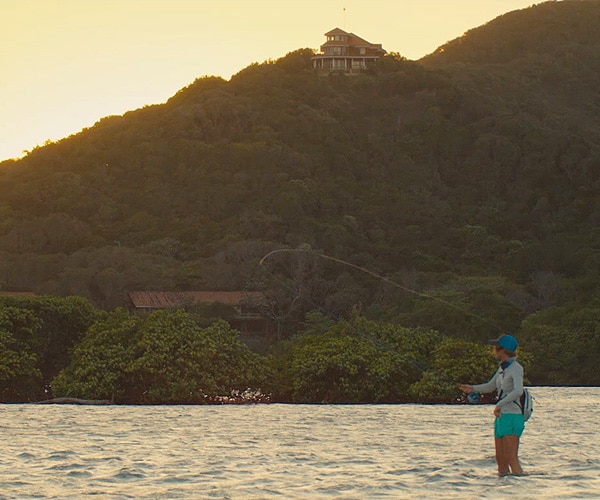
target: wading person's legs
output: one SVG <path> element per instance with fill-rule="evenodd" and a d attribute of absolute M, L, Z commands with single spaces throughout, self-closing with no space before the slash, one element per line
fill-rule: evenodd
<path fill-rule="evenodd" d="M 504 446 L 504 438 L 495 438 L 495 456 L 497 464 L 498 470 L 498 475 L 505 475 L 510 473 L 509 464 L 508 460 L 505 453 Z"/>
<path fill-rule="evenodd" d="M 519 436 L 511 434 L 506 436 L 502 438 L 503 444 L 504 456 L 511 470 L 512 474 L 520 475 L 524 473 L 523 472 L 518 457 L 519 440 Z"/>
<path fill-rule="evenodd" d="M 524 474 L 518 459 L 519 440 L 524 428 L 523 416 L 520 414 L 502 414 L 495 420 L 494 427 L 494 432 L 496 452 L 496 458 L 499 476 L 511 473 L 517 475 Z"/>

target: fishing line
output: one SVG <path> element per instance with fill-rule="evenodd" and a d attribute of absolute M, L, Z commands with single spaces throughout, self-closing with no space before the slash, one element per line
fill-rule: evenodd
<path fill-rule="evenodd" d="M 272 277 L 276 279 L 285 287 L 296 295 L 295 299 L 300 298 L 312 307 L 337 323 L 341 318 L 319 305 L 310 298 L 304 296 L 299 290 L 297 291 L 276 277 L 265 265 L 265 261 L 275 254 L 284 253 L 303 253 L 329 260 L 359 270 L 384 281 L 391 285 L 421 297 L 434 299 L 462 312 L 466 312 L 450 303 L 434 297 L 416 291 L 403 286 L 385 277 L 366 269 L 346 261 L 310 250 L 300 249 L 277 249 L 268 253 L 260 260 L 259 265 L 269 273 Z M 376 345 L 380 348 L 396 353 L 403 359 L 413 365 L 421 373 L 429 372 L 433 373 L 445 382 L 455 385 L 457 383 L 444 374 L 408 356 L 401 354 L 396 347 L 389 344 L 381 339 L 369 334 L 363 332 L 350 322 L 346 322 L 349 328 Z"/>
<path fill-rule="evenodd" d="M 375 272 L 347 261 L 309 250 L 305 249 L 277 249 L 268 253 L 260 260 L 259 265 L 264 267 L 264 262 L 272 256 L 281 253 L 304 253 L 340 264 L 344 265 L 369 275 L 387 283 L 392 286 L 416 296 L 433 300 L 455 310 L 461 313 L 479 320 L 496 329 L 501 332 L 505 330 L 495 323 L 484 317 L 457 306 L 454 304 L 434 296 L 411 289 Z"/>

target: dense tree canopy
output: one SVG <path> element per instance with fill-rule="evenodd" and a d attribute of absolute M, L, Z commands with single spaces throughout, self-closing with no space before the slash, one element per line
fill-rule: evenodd
<path fill-rule="evenodd" d="M 258 388 L 265 379 L 265 368 L 259 356 L 248 349 L 240 340 L 239 334 L 222 321 L 205 328 L 200 327 L 193 316 L 183 311 L 158 311 L 145 318 L 132 316 L 122 309 L 117 309 L 104 320 L 93 325 L 75 349 L 70 363 L 52 383 L 53 394 L 62 397 L 74 397 L 86 399 L 105 399 L 122 403 L 203 403 L 209 397 L 251 387 Z"/>
<path fill-rule="evenodd" d="M 455 340 L 430 330 L 404 328 L 395 324 L 370 321 L 362 317 L 354 317 L 348 322 L 331 324 L 318 312 L 308 316 L 307 329 L 274 355 L 272 360 L 280 370 L 273 391 L 276 397 L 304 402 L 377 402 L 424 401 L 452 402 L 457 396 L 456 383 L 462 380 L 486 380 L 494 370 L 494 361 L 488 349 L 484 349 L 471 342 Z"/>
<path fill-rule="evenodd" d="M 44 396 L 46 387 L 64 366 L 69 363 L 71 350 L 82 338 L 87 329 L 103 314 L 84 299 L 76 297 L 57 298 L 53 297 L 6 297 L 0 297 L 0 375 L 0 391 L 2 400 L 9 401 L 35 400 Z"/>
<path fill-rule="evenodd" d="M 430 330 L 404 328 L 394 324 L 371 321 L 357 315 L 347 322 L 332 322 L 318 312 L 308 314 L 304 329 L 295 338 L 277 344 L 267 358 L 251 352 L 239 339 L 239 334 L 222 321 L 202 328 L 192 315 L 183 311 L 159 311 L 145 318 L 133 316 L 122 310 L 117 310 L 93 325 L 75 349 L 71 361 L 52 383 L 54 395 L 90 399 L 106 399 L 121 403 L 203 403 L 213 401 L 216 396 L 249 389 L 268 393 L 273 401 L 348 403 L 423 401 L 456 402 L 458 381 L 488 379 L 494 370 L 494 361 L 489 350 L 470 342 L 452 339 Z"/>
<path fill-rule="evenodd" d="M 0 304 L 0 401 L 22 402 L 58 397 L 100 400 L 132 404 L 212 403 L 220 397 L 251 390 L 253 394 L 264 394 L 274 401 L 297 402 L 389 402 L 422 401 L 453 402 L 457 400 L 456 382 L 487 379 L 494 370 L 494 362 L 489 350 L 477 343 L 453 338 L 430 329 L 402 327 L 396 323 L 369 320 L 355 309 L 350 319 L 334 321 L 318 310 L 303 315 L 302 327 L 293 338 L 277 342 L 266 356 L 252 352 L 241 340 L 240 333 L 221 320 L 214 321 L 197 311 L 163 310 L 140 315 L 118 308 L 109 313 L 101 313 L 80 298 L 11 298 L 13 305 Z M 53 349 L 49 351 L 44 340 L 52 337 Z M 55 328 L 71 332 L 57 337 Z M 55 353 L 58 357 L 49 364 L 46 358 Z"/>

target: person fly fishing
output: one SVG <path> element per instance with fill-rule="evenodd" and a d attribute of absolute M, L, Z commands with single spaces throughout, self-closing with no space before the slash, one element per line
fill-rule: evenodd
<path fill-rule="evenodd" d="M 502 476 L 511 474 L 520 475 L 524 474 L 518 458 L 519 440 L 524 428 L 524 417 L 520 401 L 521 396 L 524 390 L 523 383 L 523 368 L 516 359 L 517 339 L 511 335 L 502 335 L 497 339 L 491 340 L 487 343 L 494 345 L 494 354 L 500 365 L 493 377 L 486 383 L 475 385 L 459 384 L 459 389 L 469 395 L 480 393 L 490 393 L 496 390 L 498 395 L 498 400 L 493 411 L 495 418 L 494 428 L 495 446 L 495 456 L 498 468 L 498 474 Z"/>

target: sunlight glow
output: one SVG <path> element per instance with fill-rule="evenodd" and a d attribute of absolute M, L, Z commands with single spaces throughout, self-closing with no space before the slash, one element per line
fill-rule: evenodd
<path fill-rule="evenodd" d="M 374 43 L 381 43 L 386 50 L 397 52 L 411 59 L 419 59 L 449 40 L 508 11 L 530 6 L 531 0 L 375 0 L 368 2 L 356 0 L 222 0 L 218 2 L 202 0 L 33 0 L 0 0 L 0 61 L 2 65 L 0 112 L 0 160 L 20 156 L 24 150 L 70 135 L 108 115 L 119 114 L 149 104 L 164 102 L 178 90 L 206 73 L 228 78 L 251 63 L 280 57 L 291 51 L 306 47 L 317 48 L 324 42 L 323 33 L 341 25 Z"/>

